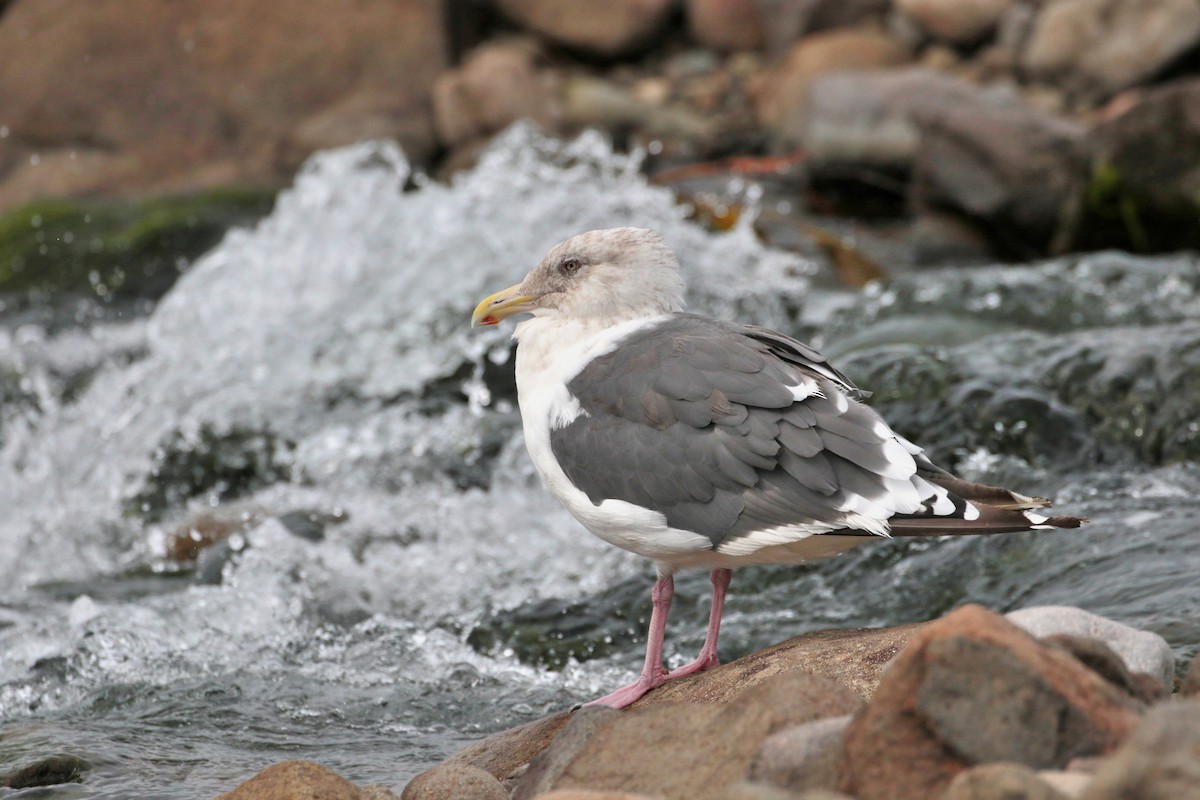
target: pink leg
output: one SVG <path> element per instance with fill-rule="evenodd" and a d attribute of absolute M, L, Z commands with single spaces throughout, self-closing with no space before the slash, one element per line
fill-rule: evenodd
<path fill-rule="evenodd" d="M 662 663 L 663 645 L 667 618 L 673 594 L 673 579 L 671 575 L 659 573 L 652 591 L 652 613 L 649 628 L 645 663 L 641 675 L 637 681 L 603 697 L 585 704 L 585 706 L 603 705 L 618 709 L 627 707 L 652 689 L 662 684 L 666 679 L 667 675 Z"/>
<path fill-rule="evenodd" d="M 670 672 L 667 676 L 668 679 L 686 676 L 713 668 L 719 664 L 717 653 L 717 644 L 726 592 L 732 577 L 732 570 L 719 568 L 711 571 L 710 576 L 713 587 L 712 607 L 705 642 L 698 657 L 690 663 Z"/>

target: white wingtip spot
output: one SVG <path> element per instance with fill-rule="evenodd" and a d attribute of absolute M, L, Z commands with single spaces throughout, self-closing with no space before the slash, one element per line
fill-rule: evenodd
<path fill-rule="evenodd" d="M 786 386 L 792 394 L 795 401 L 799 402 L 811 397 L 824 397 L 824 395 L 814 381 L 803 381 L 795 386 Z"/>
<path fill-rule="evenodd" d="M 968 521 L 979 519 L 980 512 L 977 506 L 969 502 L 966 502 L 963 518 Z"/>
<path fill-rule="evenodd" d="M 1045 516 L 1037 514 L 1031 511 L 1024 511 L 1023 514 L 1034 526 L 1041 525 L 1046 522 L 1049 518 Z"/>

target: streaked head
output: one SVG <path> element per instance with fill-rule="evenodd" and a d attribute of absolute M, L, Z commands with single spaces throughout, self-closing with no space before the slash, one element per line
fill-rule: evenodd
<path fill-rule="evenodd" d="M 510 315 L 523 312 L 534 314 L 619 321 L 677 311 L 683 309 L 683 286 L 678 260 L 655 231 L 635 227 L 588 231 L 554 246 L 533 271 L 519 284 L 485 298 L 475 309 L 471 324 L 493 324 Z"/>

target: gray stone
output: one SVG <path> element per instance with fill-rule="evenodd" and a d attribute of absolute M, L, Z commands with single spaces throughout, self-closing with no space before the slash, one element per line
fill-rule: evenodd
<path fill-rule="evenodd" d="M 1098 772 L 1083 794 L 1083 800 L 1200 800 L 1200 700 L 1167 701 L 1149 711 L 1128 740 Z"/>
<path fill-rule="evenodd" d="M 1141 630 L 1074 607 L 1060 606 L 1043 606 L 1012 611 L 1004 616 L 1012 622 L 1036 637 L 1043 637 L 1055 634 L 1069 634 L 1100 639 L 1121 657 L 1129 671 L 1150 674 L 1165 687 L 1172 687 L 1174 682 L 1174 655 L 1168 643 L 1158 634 Z"/>
<path fill-rule="evenodd" d="M 849 714 L 810 722 L 781 731 L 765 739 L 750 764 L 748 778 L 794 791 L 810 789 L 832 789 L 836 787 L 843 735 L 852 718 Z"/>

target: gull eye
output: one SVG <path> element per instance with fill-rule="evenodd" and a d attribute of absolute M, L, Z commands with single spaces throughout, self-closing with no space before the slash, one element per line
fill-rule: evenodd
<path fill-rule="evenodd" d="M 582 266 L 581 262 L 578 258 L 570 257 L 572 258 L 567 258 L 560 262 L 559 267 L 560 271 L 564 274 L 570 275 L 578 271 Z"/>

